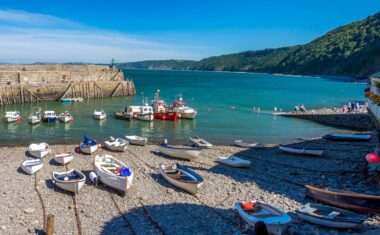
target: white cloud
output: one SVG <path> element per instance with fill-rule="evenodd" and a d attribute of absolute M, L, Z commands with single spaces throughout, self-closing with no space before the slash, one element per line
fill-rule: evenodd
<path fill-rule="evenodd" d="M 70 21 L 52 16 L 12 10 L 0 10 L 0 62 L 21 63 L 46 62 L 76 62 L 107 63 L 114 57 L 118 62 L 144 60 L 149 59 L 168 59 L 172 58 L 191 59 L 198 59 L 201 57 L 194 53 L 194 49 L 187 46 L 177 45 L 162 43 L 143 37 L 121 33 L 96 29 Z"/>

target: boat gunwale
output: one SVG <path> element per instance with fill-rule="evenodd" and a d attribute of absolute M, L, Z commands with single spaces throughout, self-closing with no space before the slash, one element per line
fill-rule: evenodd
<path fill-rule="evenodd" d="M 365 194 L 353 192 L 349 193 L 337 192 L 333 192 L 329 190 L 323 190 L 329 188 L 326 186 L 307 185 L 305 185 L 305 188 L 309 190 L 312 190 L 320 192 L 327 194 L 334 195 L 345 196 L 359 198 L 365 198 L 376 199 L 380 200 L 380 196 L 374 195 Z M 339 190 L 338 188 L 337 190 Z"/>

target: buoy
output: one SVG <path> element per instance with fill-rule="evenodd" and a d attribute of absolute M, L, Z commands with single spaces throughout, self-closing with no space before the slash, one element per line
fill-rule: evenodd
<path fill-rule="evenodd" d="M 367 157 L 365 157 L 367 162 L 371 163 L 375 163 L 380 162 L 380 156 L 378 154 L 374 153 L 370 153 L 365 156 Z"/>
<path fill-rule="evenodd" d="M 76 147 L 75 150 L 76 153 L 81 153 L 81 151 L 80 147 Z"/>
<path fill-rule="evenodd" d="M 96 186 L 97 186 L 98 182 L 97 176 L 95 172 L 94 173 L 93 171 L 89 173 L 89 176 L 92 183 Z"/>

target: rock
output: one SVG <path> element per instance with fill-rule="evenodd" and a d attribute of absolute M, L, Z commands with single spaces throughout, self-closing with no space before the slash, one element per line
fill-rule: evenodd
<path fill-rule="evenodd" d="M 24 213 L 29 214 L 31 214 L 35 212 L 35 209 L 33 208 L 28 208 L 24 210 Z"/>
<path fill-rule="evenodd" d="M 6 228 L 5 224 L 4 226 L 3 224 L 0 228 L 2 229 L 0 230 L 5 230 Z"/>
<path fill-rule="evenodd" d="M 29 228 L 27 231 L 29 232 L 27 233 L 34 233 L 35 232 L 34 229 Z"/>

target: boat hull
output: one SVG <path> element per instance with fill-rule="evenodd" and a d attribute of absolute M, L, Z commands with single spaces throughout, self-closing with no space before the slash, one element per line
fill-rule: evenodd
<path fill-rule="evenodd" d="M 154 113 L 154 119 L 167 120 L 171 121 L 175 121 L 180 117 L 177 113 L 173 112 L 174 113 Z"/>
<path fill-rule="evenodd" d="M 60 116 L 58 117 L 59 121 L 64 122 L 64 123 L 72 121 L 72 117 L 66 116 Z"/>
<path fill-rule="evenodd" d="M 303 155 L 317 156 L 321 156 L 324 152 L 324 149 L 316 149 L 298 148 L 292 147 L 280 146 L 279 149 L 280 151 L 292 154 Z"/>
<path fill-rule="evenodd" d="M 36 160 L 28 160 L 24 161 L 21 165 L 21 169 L 26 173 L 30 175 L 32 175 L 38 171 L 42 169 L 43 165 L 43 161 L 40 159 Z M 32 165 L 31 165 L 27 163 L 37 163 Z"/>
<path fill-rule="evenodd" d="M 298 212 L 296 212 L 297 216 L 302 219 L 308 222 L 319 225 L 332 228 L 346 229 L 355 228 L 359 226 L 359 224 L 358 223 L 348 222 L 337 222 L 329 220 L 324 219 L 322 218 L 318 218 L 308 215 Z"/>
<path fill-rule="evenodd" d="M 120 112 L 116 112 L 114 113 L 115 117 L 115 118 L 123 120 L 131 120 L 132 116 L 128 114 Z"/>
<path fill-rule="evenodd" d="M 10 123 L 15 122 L 21 119 L 21 117 L 16 118 L 14 117 L 5 117 L 5 122 Z"/>
<path fill-rule="evenodd" d="M 146 115 L 137 114 L 135 117 L 136 119 L 144 121 L 153 121 L 154 119 L 154 115 L 152 114 L 144 114 Z"/>
<path fill-rule="evenodd" d="M 199 148 L 176 148 L 163 145 L 160 145 L 159 147 L 159 151 L 164 154 L 175 158 L 187 160 L 192 160 L 198 158 L 199 155 L 201 151 Z"/>
<path fill-rule="evenodd" d="M 130 144 L 135 145 L 144 146 L 146 145 L 148 140 L 146 140 L 148 139 L 143 137 L 139 138 L 134 138 L 131 136 L 125 136 L 126 139 Z"/>
<path fill-rule="evenodd" d="M 177 112 L 180 114 L 180 118 L 183 119 L 194 119 L 196 117 L 197 113 L 198 112 Z"/>
<path fill-rule="evenodd" d="M 126 140 L 125 143 L 117 145 L 115 145 L 115 142 L 107 141 L 105 141 L 105 144 L 106 148 L 107 148 L 112 151 L 120 152 L 124 152 L 127 148 L 128 147 L 128 143 Z"/>
<path fill-rule="evenodd" d="M 250 143 L 240 140 L 235 140 L 235 145 L 240 147 L 249 148 L 263 148 L 263 145 L 260 143 Z"/>
<path fill-rule="evenodd" d="M 38 145 L 32 144 L 29 146 L 28 151 L 31 156 L 38 158 L 42 158 L 51 153 L 51 150 L 47 143 L 42 143 Z"/>
<path fill-rule="evenodd" d="M 28 118 L 28 122 L 33 125 L 33 124 L 37 124 L 41 122 L 41 119 L 37 118 Z"/>
<path fill-rule="evenodd" d="M 73 160 L 74 156 L 71 154 L 58 154 L 57 156 L 56 154 L 54 158 L 55 160 L 58 164 L 65 165 L 71 161 Z"/>
<path fill-rule="evenodd" d="M 201 187 L 202 183 L 198 184 L 192 183 L 194 184 L 185 183 L 175 180 L 171 178 L 166 174 L 165 175 L 164 171 L 160 168 L 159 172 L 164 179 L 168 181 L 168 182 L 176 187 L 180 188 L 190 193 L 191 194 L 196 194 L 199 188 Z"/>
<path fill-rule="evenodd" d="M 244 160 L 234 156 L 228 157 L 224 157 L 220 156 L 222 157 L 218 157 L 217 161 L 224 164 L 232 167 L 241 168 L 246 168 L 250 167 L 251 163 L 249 160 Z"/>
<path fill-rule="evenodd" d="M 201 138 L 189 138 L 189 141 L 192 143 L 196 146 L 200 148 L 211 148 L 213 145 L 205 140 Z"/>
<path fill-rule="evenodd" d="M 57 187 L 63 190 L 71 192 L 76 194 L 77 193 L 82 189 L 85 183 L 86 179 L 86 178 L 82 172 L 76 171 L 76 172 L 82 176 L 82 179 L 75 180 L 74 182 L 69 181 L 65 181 L 57 180 L 58 179 L 54 176 L 58 174 L 64 174 L 69 172 L 57 173 L 59 172 L 53 172 L 53 181 Z"/>
<path fill-rule="evenodd" d="M 45 117 L 44 116 L 43 121 L 49 123 L 56 122 L 57 118 L 55 117 Z"/>
<path fill-rule="evenodd" d="M 81 152 L 85 154 L 89 154 L 89 155 L 97 151 L 98 147 L 98 145 L 95 145 L 91 146 L 80 146 L 80 148 Z"/>
<path fill-rule="evenodd" d="M 371 140 L 372 138 L 372 136 L 371 135 L 367 135 L 349 134 L 329 134 L 331 135 L 327 135 L 323 138 L 335 141 L 339 141 L 356 142 L 366 142 Z"/>

